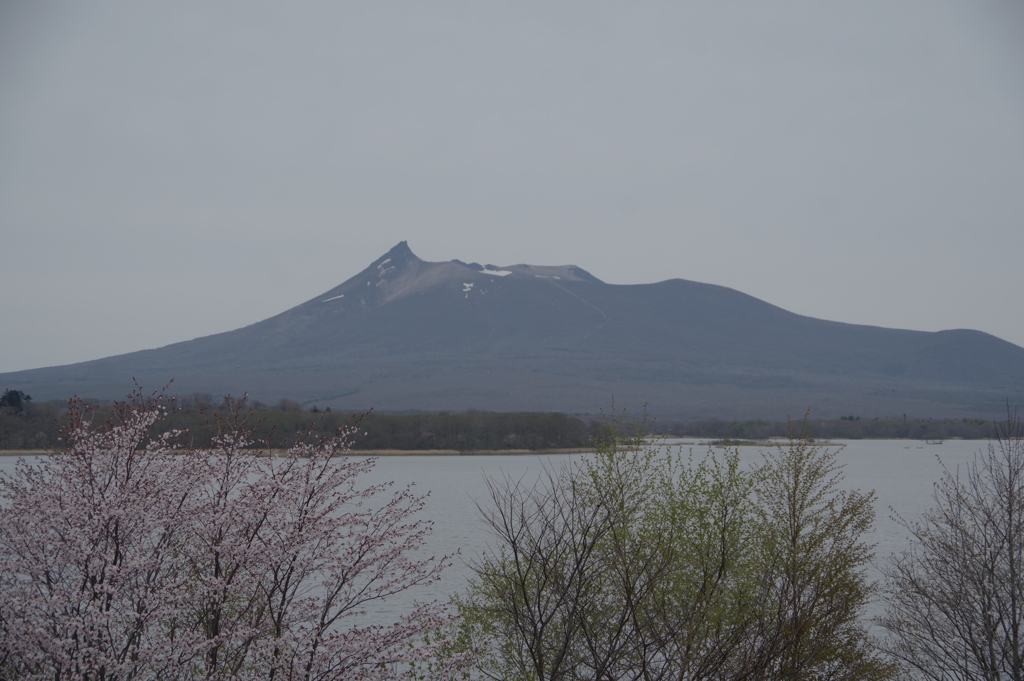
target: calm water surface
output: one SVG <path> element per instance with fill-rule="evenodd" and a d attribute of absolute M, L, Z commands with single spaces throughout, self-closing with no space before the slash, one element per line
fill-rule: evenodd
<path fill-rule="evenodd" d="M 557 466 L 580 455 L 528 456 L 500 456 L 388 457 L 380 458 L 372 476 L 375 481 L 394 480 L 397 486 L 412 483 L 421 491 L 430 491 L 426 509 L 436 526 L 430 545 L 432 554 L 446 554 L 461 549 L 461 555 L 439 584 L 423 590 L 412 598 L 416 600 L 442 599 L 462 588 L 471 571 L 466 563 L 488 549 L 490 537 L 477 517 L 476 502 L 483 504 L 489 499 L 484 481 L 485 477 L 506 474 L 533 480 L 546 464 Z M 952 469 L 972 459 L 975 453 L 988 445 L 983 441 L 947 441 L 940 445 L 927 445 L 919 441 L 834 441 L 832 445 L 841 446 L 837 459 L 844 467 L 844 488 L 876 492 L 876 522 L 868 540 L 876 544 L 876 563 L 903 548 L 907 533 L 891 517 L 894 512 L 909 520 L 914 520 L 931 506 L 933 485 L 942 475 L 940 460 Z M 742 461 L 748 465 L 762 461 L 761 448 L 744 446 L 740 451 Z M 700 456 L 708 450 L 706 446 L 684 446 Z M 867 616 L 881 615 L 881 608 L 872 607 Z M 881 576 L 873 565 L 869 573 L 874 580 Z"/>
<path fill-rule="evenodd" d="M 376 609 L 374 615 L 383 619 L 407 610 L 412 601 L 445 600 L 450 594 L 461 590 L 471 573 L 467 563 L 487 549 L 490 537 L 477 517 L 476 501 L 483 504 L 489 499 L 484 478 L 506 474 L 529 481 L 536 478 L 545 465 L 557 466 L 585 455 L 518 455 L 514 456 L 401 456 L 380 458 L 367 482 L 393 481 L 396 487 L 412 483 L 420 494 L 429 492 L 425 513 L 434 523 L 434 532 L 428 542 L 427 555 L 461 554 L 439 583 L 395 599 Z M 893 511 L 912 521 L 932 505 L 932 490 L 942 471 L 939 457 L 951 470 L 967 461 L 988 444 L 983 441 L 947 441 L 940 445 L 927 445 L 918 441 L 862 441 L 834 441 L 833 446 L 841 446 L 837 459 L 845 466 L 843 489 L 874 490 L 877 496 L 875 525 L 869 540 L 877 544 L 876 562 L 901 549 L 907 534 L 891 517 Z M 740 449 L 742 462 L 749 464 L 761 461 L 761 450 L 755 446 Z M 15 458 L 0 456 L 0 472 L 13 471 Z M 707 451 L 707 446 L 683 446 L 699 456 Z M 878 578 L 877 569 L 871 568 L 872 577 Z M 869 615 L 879 614 L 878 608 L 873 608 Z"/>

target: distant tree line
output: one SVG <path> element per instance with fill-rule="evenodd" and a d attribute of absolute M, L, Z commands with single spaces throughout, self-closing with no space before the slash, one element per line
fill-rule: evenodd
<path fill-rule="evenodd" d="M 363 417 L 313 408 L 307 410 L 295 400 L 283 399 L 270 405 L 243 397 L 241 404 L 255 426 L 255 435 L 272 448 L 288 448 L 307 430 L 314 437 L 330 437 L 340 428 L 357 423 L 362 434 L 354 441 L 354 450 L 398 449 L 403 450 L 455 449 L 460 451 L 518 449 L 530 450 L 591 447 L 602 422 L 556 413 L 505 413 L 478 411 L 404 414 L 369 413 Z M 941 419 L 919 419 L 899 417 L 875 418 L 848 416 L 835 419 L 807 419 L 808 436 L 818 439 L 984 439 L 992 433 L 992 422 L 981 418 Z M 0 397 L 0 450 L 57 448 L 60 422 L 65 407 L 55 402 L 33 402 L 30 396 L 18 390 L 6 390 Z M 754 440 L 789 436 L 789 422 L 758 420 L 733 421 L 717 420 L 681 421 L 661 420 L 654 423 L 652 432 L 668 436 L 731 440 Z M 206 427 L 213 414 L 229 410 L 237 401 L 227 397 L 217 399 L 205 392 L 176 398 L 174 410 L 163 423 L 163 427 L 191 431 L 196 446 L 206 446 L 217 431 Z M 92 401 L 96 419 L 105 420 L 113 406 Z"/>
<path fill-rule="evenodd" d="M 592 440 L 591 428 L 583 420 L 560 413 L 505 413 L 470 411 L 462 413 L 378 414 L 355 415 L 322 411 L 304 411 L 299 403 L 285 399 L 271 406 L 252 400 L 214 399 L 208 394 L 194 394 L 175 400 L 175 410 L 160 423 L 163 429 L 189 431 L 192 444 L 198 447 L 208 446 L 219 430 L 214 414 L 225 413 L 237 405 L 246 413 L 255 438 L 267 447 L 289 448 L 304 434 L 313 439 L 332 437 L 341 427 L 354 426 L 361 432 L 353 441 L 353 450 L 391 449 L 410 450 L 450 449 L 459 451 L 516 449 L 531 450 L 589 447 Z M 17 408 L 0 406 L 0 450 L 52 448 L 58 446 L 59 426 L 64 410 L 54 404 L 26 402 Z M 110 416 L 112 405 L 93 404 L 93 419 L 100 423 Z"/>
<path fill-rule="evenodd" d="M 59 418 L 65 410 L 52 403 L 35 403 L 30 396 L 19 390 L 7 389 L 0 397 L 0 449 L 42 449 L 55 446 L 58 442 Z"/>
<path fill-rule="evenodd" d="M 557 413 L 502 413 L 475 411 L 459 413 L 409 414 L 379 414 L 353 415 L 324 412 L 253 411 L 250 417 L 254 425 L 254 436 L 274 448 L 288 448 L 306 433 L 313 438 L 333 436 L 340 428 L 352 425 L 360 431 L 353 441 L 353 450 L 395 449 L 400 450 L 429 450 L 448 449 L 461 451 L 518 449 L 531 450 L 558 448 L 585 448 L 591 444 L 591 433 L 586 423 L 580 419 Z M 190 430 L 196 438 L 196 446 L 205 446 L 215 432 L 205 427 L 207 414 L 178 412 L 169 416 L 165 424 L 177 429 Z"/>
<path fill-rule="evenodd" d="M 985 439 L 991 435 L 994 421 L 978 418 L 919 419 L 900 417 L 872 418 L 862 418 L 858 416 L 847 416 L 836 419 L 808 419 L 806 423 L 810 437 L 818 439 Z M 790 435 L 790 423 L 785 421 L 747 420 L 743 421 L 702 420 L 689 422 L 670 421 L 655 423 L 654 429 L 660 434 L 681 437 L 698 437 L 703 438 L 757 440 L 773 437 L 786 437 Z"/>

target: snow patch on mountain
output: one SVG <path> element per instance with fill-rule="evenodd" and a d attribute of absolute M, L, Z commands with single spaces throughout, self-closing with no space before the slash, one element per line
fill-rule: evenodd
<path fill-rule="evenodd" d="M 385 280 L 386 275 L 395 270 L 395 266 L 385 266 L 392 260 L 388 258 L 377 265 L 379 272 L 379 279 L 376 285 L 379 287 Z"/>

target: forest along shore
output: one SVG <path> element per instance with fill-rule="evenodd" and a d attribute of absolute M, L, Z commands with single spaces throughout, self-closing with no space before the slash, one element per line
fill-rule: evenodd
<path fill-rule="evenodd" d="M 350 450 L 341 456 L 379 457 L 388 456 L 491 456 L 530 455 L 578 454 L 593 451 L 587 448 L 551 448 L 534 450 L 523 449 L 485 450 L 471 450 L 461 451 L 453 449 L 418 450 L 380 449 L 374 450 Z M 44 449 L 24 449 L 22 450 L 0 450 L 0 457 L 39 456 L 45 456 L 54 452 Z M 273 449 L 272 453 L 278 456 L 288 454 L 286 449 Z M 249 451 L 262 455 L 268 455 L 267 449 L 255 449 Z"/>
<path fill-rule="evenodd" d="M 252 440 L 272 449 L 286 449 L 304 437 L 309 442 L 334 436 L 339 429 L 356 428 L 351 438 L 352 451 L 382 455 L 480 453 L 494 454 L 537 453 L 567 453 L 590 450 L 603 419 L 596 416 L 573 416 L 556 413 L 508 413 L 486 412 L 352 415 L 302 411 L 301 405 L 282 400 L 292 411 L 257 410 L 243 401 L 209 405 L 183 399 L 180 408 L 161 421 L 160 429 L 191 432 L 196 447 L 210 446 L 218 417 L 231 414 L 233 409 L 253 426 Z M 816 440 L 923 440 L 984 439 L 992 432 L 992 421 L 974 417 L 958 419 L 866 418 L 848 416 L 835 419 L 807 419 L 808 436 Z M 59 432 L 65 409 L 53 403 L 34 403 L 26 400 L 19 408 L 0 406 L 0 452 L 42 453 L 62 445 Z M 691 439 L 731 446 L 761 445 L 789 435 L 793 426 L 787 421 L 748 420 L 744 421 L 707 420 L 682 422 L 660 419 L 651 424 L 656 436 Z M 97 405 L 89 417 L 98 425 L 113 415 L 111 405 Z"/>

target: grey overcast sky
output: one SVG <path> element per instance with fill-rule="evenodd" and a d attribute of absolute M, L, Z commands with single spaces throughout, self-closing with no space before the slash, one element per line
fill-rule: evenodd
<path fill-rule="evenodd" d="M 798 313 L 837 321 L 924 330 L 976 328 L 1024 346 L 1024 4 L 1018 0 L 723 0 L 651 2 L 589 0 L 292 2 L 5 0 L 0 15 L 0 372 L 69 363 L 167 344 L 248 325 L 300 303 L 348 279 L 402 239 L 424 260 L 579 265 L 610 284 L 646 283 L 677 277 L 729 286 Z"/>

